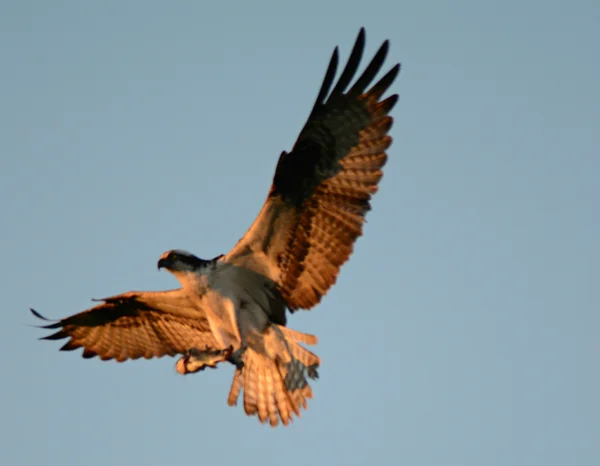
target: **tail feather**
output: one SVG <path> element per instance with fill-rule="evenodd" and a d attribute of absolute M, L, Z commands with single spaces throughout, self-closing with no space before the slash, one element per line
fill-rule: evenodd
<path fill-rule="evenodd" d="M 307 376 L 312 377 L 320 363 L 318 356 L 299 345 L 299 342 L 316 342 L 316 337 L 287 329 L 273 324 L 264 334 L 266 352 L 262 354 L 249 347 L 243 354 L 244 368 L 235 372 L 228 400 L 230 406 L 235 406 L 243 388 L 244 394 L 244 409 L 247 415 L 257 415 L 261 423 L 269 422 L 274 428 L 280 421 L 287 426 L 293 419 L 293 415 L 300 416 L 301 410 L 307 408 L 307 400 L 313 397 L 312 390 L 307 380 Z"/>
<path fill-rule="evenodd" d="M 283 333 L 286 338 L 302 343 L 310 345 L 316 345 L 318 342 L 318 338 L 314 335 L 301 332 L 297 331 L 281 325 L 277 325 L 277 328 Z"/>
<path fill-rule="evenodd" d="M 282 391 L 286 394 L 290 405 L 296 415 L 299 417 L 301 416 L 301 409 L 307 409 L 307 398 L 310 399 L 313 397 L 312 390 L 305 378 L 295 385 L 289 383 L 290 380 L 295 381 L 299 380 L 294 373 L 295 371 L 288 370 L 289 368 L 282 365 L 283 364 L 278 364 L 278 368 L 280 377 Z M 290 388 L 291 385 L 294 388 Z"/>
<path fill-rule="evenodd" d="M 231 406 L 236 405 L 242 387 L 244 392 L 244 410 L 247 415 L 257 415 L 261 423 L 269 422 L 274 428 L 280 421 L 287 426 L 292 419 L 292 412 L 298 410 L 294 407 L 277 368 L 277 362 L 253 351 L 249 348 L 244 355 L 244 369 L 236 371 L 228 402 Z"/>
<path fill-rule="evenodd" d="M 308 334 L 292 330 L 286 327 L 277 325 L 276 327 L 284 336 L 288 343 L 288 349 L 293 359 L 299 361 L 304 368 L 310 368 L 312 367 L 317 368 L 320 364 L 320 358 L 315 354 L 297 343 L 304 343 L 310 345 L 317 344 L 317 337 L 313 335 Z"/>
<path fill-rule="evenodd" d="M 236 370 L 228 398 L 228 406 L 236 406 L 241 390 L 243 387 L 244 383 L 241 370 Z"/>
<path fill-rule="evenodd" d="M 256 358 L 247 358 L 244 362 L 245 365 L 244 370 L 245 374 L 244 381 L 244 409 L 247 415 L 255 415 L 258 411 L 258 393 L 260 388 L 258 378 L 258 367 L 255 367 Z"/>
<path fill-rule="evenodd" d="M 269 399 L 272 398 L 271 393 L 269 393 L 267 381 L 268 377 L 266 365 L 255 365 L 255 370 L 257 374 L 258 385 L 257 394 L 257 398 L 258 416 L 261 423 L 265 423 L 271 416 Z"/>
<path fill-rule="evenodd" d="M 265 375 L 265 381 L 266 385 L 265 390 L 267 394 L 267 410 L 269 417 L 270 424 L 274 427 L 277 426 L 280 417 L 284 425 L 287 425 L 289 418 L 289 414 L 284 405 L 282 410 L 278 409 L 276 398 L 275 385 L 275 378 L 268 365 L 263 368 Z"/>
<path fill-rule="evenodd" d="M 275 400 L 278 412 L 283 424 L 286 426 L 293 420 L 293 416 L 292 409 L 288 395 L 283 384 L 283 381 L 279 375 L 278 371 L 274 370 L 271 372 L 275 375 L 273 378 L 273 396 Z M 271 369 L 276 369 L 274 363 Z"/>

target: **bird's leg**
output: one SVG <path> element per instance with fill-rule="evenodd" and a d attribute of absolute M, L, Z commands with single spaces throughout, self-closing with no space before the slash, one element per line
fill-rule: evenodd
<path fill-rule="evenodd" d="M 227 361 L 231 353 L 231 349 L 219 350 L 213 350 L 207 347 L 203 351 L 196 348 L 191 348 L 184 357 L 178 360 L 176 364 L 176 371 L 183 375 L 190 373 L 194 373 L 203 370 L 207 367 L 216 368 L 217 363 Z"/>
<path fill-rule="evenodd" d="M 243 345 L 238 350 L 231 352 L 227 359 L 229 362 L 236 366 L 237 369 L 241 371 L 244 367 L 243 356 L 247 348 L 247 346 Z"/>

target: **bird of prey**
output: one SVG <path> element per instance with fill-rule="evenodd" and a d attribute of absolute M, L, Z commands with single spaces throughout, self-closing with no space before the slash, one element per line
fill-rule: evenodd
<path fill-rule="evenodd" d="M 171 250 L 161 256 L 157 265 L 175 275 L 182 287 L 168 291 L 132 291 L 103 299 L 97 306 L 42 327 L 56 331 L 43 339 L 53 340 L 68 339 L 61 350 L 83 349 L 82 357 L 121 360 L 181 355 L 175 366 L 180 374 L 190 374 L 228 361 L 236 367 L 227 404 L 235 406 L 242 391 L 244 410 L 249 415 L 257 415 L 262 423 L 286 425 L 305 408 L 313 394 L 308 380 L 317 378 L 320 358 L 303 346 L 317 344 L 316 336 L 292 330 L 286 326 L 286 312 L 313 308 L 335 283 L 340 267 L 350 258 L 356 239 L 360 236 L 372 196 L 377 190 L 392 139 L 389 134 L 393 119 L 389 114 L 399 98 L 395 95 L 382 98 L 398 74 L 401 65 L 397 64 L 372 85 L 383 65 L 390 45 L 386 40 L 353 84 L 365 47 L 364 27 L 359 33 L 346 65 L 335 85 L 334 80 L 338 63 L 338 48 L 334 50 L 312 110 L 291 152 L 281 153 L 267 198 L 254 223 L 228 254 L 205 261 L 183 250 Z M 48 320 L 32 309 L 37 317 Z"/>

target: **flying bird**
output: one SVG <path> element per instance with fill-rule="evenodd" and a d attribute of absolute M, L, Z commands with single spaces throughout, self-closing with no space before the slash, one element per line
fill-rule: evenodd
<path fill-rule="evenodd" d="M 56 332 L 42 338 L 52 340 L 68 339 L 61 350 L 83 349 L 82 357 L 121 360 L 181 355 L 175 366 L 180 374 L 191 374 L 227 361 L 236 367 L 228 401 L 229 406 L 236 405 L 242 392 L 244 410 L 249 415 L 257 415 L 262 423 L 286 425 L 305 408 L 313 394 L 309 381 L 318 377 L 319 357 L 302 345 L 316 345 L 317 337 L 287 328 L 287 312 L 314 308 L 335 282 L 341 266 L 350 258 L 356 240 L 361 234 L 372 196 L 377 190 L 392 139 L 389 133 L 393 120 L 389 114 L 399 96 L 382 97 L 397 77 L 401 65 L 397 64 L 372 85 L 383 65 L 390 43 L 385 41 L 353 85 L 365 46 L 365 31 L 362 27 L 339 79 L 334 83 L 338 61 L 338 47 L 334 51 L 310 115 L 291 151 L 281 153 L 267 198 L 254 223 L 228 254 L 205 260 L 183 250 L 172 250 L 160 255 L 157 268 L 168 270 L 179 280 L 181 288 L 165 291 L 132 291 L 100 300 L 97 306 L 42 327 Z M 49 321 L 32 308 L 35 317 Z"/>

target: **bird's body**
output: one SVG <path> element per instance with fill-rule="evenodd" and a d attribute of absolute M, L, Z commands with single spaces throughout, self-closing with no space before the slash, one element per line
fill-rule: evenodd
<path fill-rule="evenodd" d="M 228 401 L 233 406 L 243 390 L 245 412 L 275 426 L 281 420 L 285 425 L 306 406 L 313 393 L 308 380 L 316 378 L 320 359 L 301 344 L 314 345 L 318 341 L 315 336 L 287 328 L 286 310 L 310 309 L 317 304 L 335 282 L 340 268 L 350 258 L 356 238 L 360 236 L 371 197 L 377 190 L 391 141 L 388 134 L 393 120 L 388 114 L 397 101 L 397 94 L 381 100 L 381 96 L 393 82 L 399 70 L 398 64 L 369 88 L 385 59 L 388 47 L 386 40 L 353 85 L 347 89 L 355 75 L 364 49 L 365 35 L 361 29 L 347 64 L 332 91 L 338 59 L 337 47 L 332 57 L 314 107 L 292 151 L 281 154 L 267 199 L 252 226 L 228 254 L 207 261 L 181 250 L 168 251 L 159 258 L 158 267 L 168 269 L 180 281 L 181 289 L 155 292 L 129 292 L 108 298 L 95 307 L 46 326 L 57 331 L 45 339 L 68 339 L 62 350 L 72 350 L 83 346 L 83 357 L 123 360 L 183 354 L 176 364 L 178 373 L 189 374 L 228 361 L 237 366 Z"/>
<path fill-rule="evenodd" d="M 200 371 L 207 365 L 214 366 L 215 362 L 228 360 L 236 364 L 240 373 L 245 372 L 246 376 L 241 386 L 251 387 L 258 384 L 261 377 L 272 386 L 279 379 L 286 393 L 295 394 L 277 407 L 272 388 L 267 394 L 256 388 L 264 399 L 262 405 L 259 398 L 244 400 L 247 410 L 256 411 L 262 420 L 268 417 L 274 425 L 280 417 L 286 424 L 292 412 L 299 413 L 300 407 L 306 406 L 306 398 L 313 395 L 306 377 L 316 378 L 320 359 L 311 352 L 302 347 L 299 343 L 316 344 L 316 337 L 287 329 L 285 325 L 286 303 L 279 293 L 275 282 L 268 277 L 249 268 L 250 261 L 245 262 L 246 266 L 238 266 L 222 256 L 211 261 L 203 261 L 184 251 L 169 251 L 159 259 L 159 266 L 169 269 L 179 280 L 184 291 L 190 296 L 190 300 L 205 317 L 210 327 L 215 343 L 206 349 L 194 348 L 176 366 L 181 374 Z M 261 368 L 262 374 L 258 375 L 256 370 L 244 369 L 247 364 Z M 232 405 L 237 402 L 237 394 L 233 390 L 229 400 Z M 266 400 L 270 397 L 274 403 L 269 407 Z M 196 269 L 191 268 L 190 263 L 199 264 Z"/>

